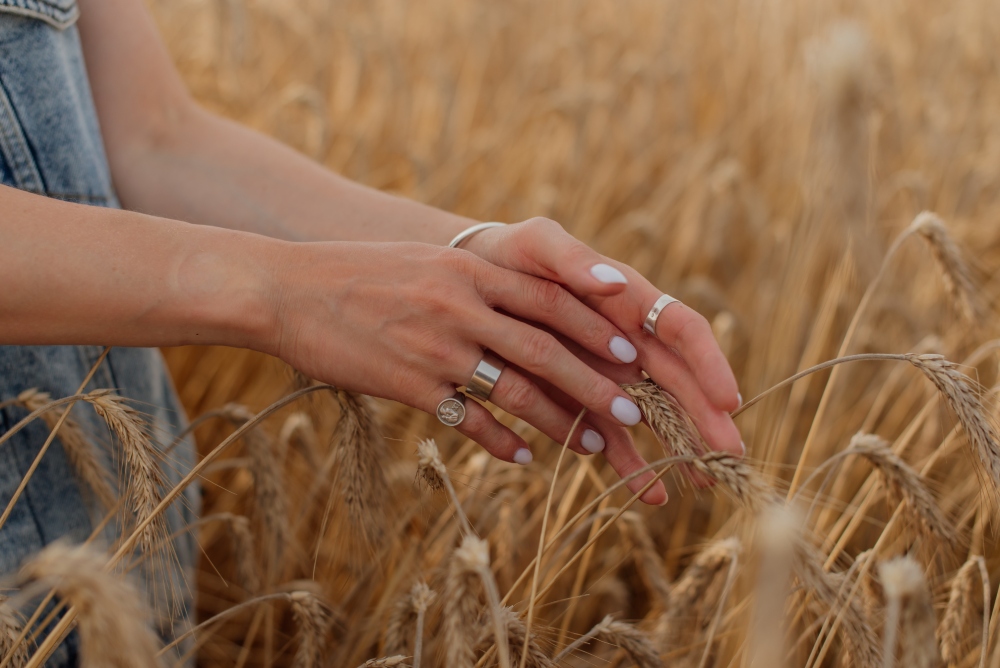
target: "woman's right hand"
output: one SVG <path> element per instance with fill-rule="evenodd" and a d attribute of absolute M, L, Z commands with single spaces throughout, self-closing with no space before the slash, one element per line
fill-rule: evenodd
<path fill-rule="evenodd" d="M 605 441 L 595 424 L 634 425 L 642 418 L 633 400 L 613 382 L 574 356 L 551 334 L 531 322 L 552 329 L 608 363 L 623 364 L 635 361 L 635 350 L 617 327 L 554 282 L 496 266 L 465 251 L 415 243 L 281 243 L 274 264 L 276 317 L 269 339 L 262 347 L 309 376 L 338 387 L 397 401 L 435 415 L 437 404 L 469 381 L 487 348 L 508 362 L 489 400 L 560 443 L 565 440 L 576 417 L 527 378 L 537 378 L 586 407 L 598 420 L 586 420 L 575 432 L 570 447 L 581 453 L 601 451 Z M 498 422 L 486 408 L 470 399 L 466 403 L 466 417 L 457 429 L 500 459 L 524 464 L 532 459 L 525 440 Z"/>

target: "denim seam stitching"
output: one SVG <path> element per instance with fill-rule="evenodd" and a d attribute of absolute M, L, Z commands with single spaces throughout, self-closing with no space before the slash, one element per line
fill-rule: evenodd
<path fill-rule="evenodd" d="M 44 193 L 44 183 L 33 157 L 33 153 L 29 147 L 21 125 L 11 103 L 6 87 L 0 78 L 0 150 L 10 166 L 17 188 L 38 194 Z"/>
<path fill-rule="evenodd" d="M 52 3 L 40 0 L 0 0 L 0 12 L 8 13 L 41 20 L 59 30 L 63 30 L 74 24 L 79 16 L 79 8 L 75 2 L 70 5 L 68 9 L 63 9 Z"/>

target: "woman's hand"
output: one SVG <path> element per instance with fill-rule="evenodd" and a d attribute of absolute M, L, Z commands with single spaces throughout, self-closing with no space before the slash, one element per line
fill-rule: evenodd
<path fill-rule="evenodd" d="M 615 383 L 569 352 L 553 332 L 611 367 L 635 360 L 636 352 L 619 329 L 554 282 L 491 264 L 466 251 L 413 243 L 280 243 L 273 262 L 278 310 L 273 334 L 263 347 L 312 377 L 343 388 L 394 400 L 434 414 L 439 403 L 469 381 L 487 348 L 508 362 L 489 400 L 559 442 L 565 440 L 576 417 L 559 403 L 567 398 L 589 410 L 585 423 L 575 432 L 571 447 L 581 453 L 600 451 L 606 442 L 600 431 L 618 431 L 641 420 L 637 406 Z M 525 464 L 532 458 L 524 440 L 494 419 L 488 410 L 471 399 L 466 402 L 467 415 L 457 429 L 503 460 Z M 549 394 L 531 379 L 537 379 L 553 391 Z"/>
<path fill-rule="evenodd" d="M 681 303 L 670 304 L 658 317 L 655 337 L 641 328 L 647 313 L 662 293 L 633 269 L 600 255 L 568 234 L 558 223 L 540 217 L 521 223 L 486 230 L 470 238 L 463 247 L 496 265 L 559 283 L 599 313 L 626 335 L 637 351 L 636 363 L 611 367 L 592 357 L 589 363 L 606 376 L 620 382 L 638 382 L 643 370 L 662 387 L 674 395 L 691 416 L 707 444 L 715 450 L 743 454 L 744 448 L 739 433 L 729 415 L 740 403 L 736 381 L 726 359 L 717 344 L 707 321 L 699 314 Z M 606 456 L 621 476 L 644 466 L 632 448 L 612 449 L 610 441 Z M 568 410 L 576 405 L 564 397 Z M 616 435 L 614 442 L 619 445 L 623 440 Z"/>

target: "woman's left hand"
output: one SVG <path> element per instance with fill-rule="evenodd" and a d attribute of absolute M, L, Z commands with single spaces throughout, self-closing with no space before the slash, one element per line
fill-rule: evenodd
<path fill-rule="evenodd" d="M 658 317 L 655 337 L 643 329 L 643 322 L 654 303 L 663 293 L 632 268 L 603 256 L 571 236 L 556 222 L 542 218 L 534 218 L 524 222 L 486 230 L 475 235 L 463 244 L 464 248 L 497 265 L 560 283 L 624 332 L 639 353 L 634 363 L 626 365 L 601 365 L 600 371 L 618 382 L 639 382 L 642 370 L 675 397 L 690 415 L 709 447 L 742 455 L 744 450 L 740 435 L 728 413 L 741 405 L 736 380 L 705 318 L 682 303 L 671 303 Z M 645 465 L 632 454 L 629 461 L 615 461 L 618 454 L 610 439 L 604 454 L 622 476 Z"/>

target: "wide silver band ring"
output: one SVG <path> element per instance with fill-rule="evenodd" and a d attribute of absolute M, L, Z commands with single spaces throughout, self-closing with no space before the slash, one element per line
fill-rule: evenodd
<path fill-rule="evenodd" d="M 642 328 L 654 336 L 656 335 L 656 326 L 657 320 L 660 314 L 666 307 L 675 302 L 679 302 L 679 300 L 663 293 L 656 301 L 650 310 L 646 317 Z"/>
<path fill-rule="evenodd" d="M 487 351 L 477 367 L 472 377 L 466 386 L 466 392 L 471 396 L 483 401 L 487 401 L 503 370 L 505 362 Z"/>
<path fill-rule="evenodd" d="M 440 422 L 445 425 L 451 427 L 456 427 L 463 421 L 466 415 L 466 410 L 465 406 L 466 396 L 460 392 L 456 392 L 456 394 L 441 401 L 438 405 L 436 411 L 436 415 Z"/>

